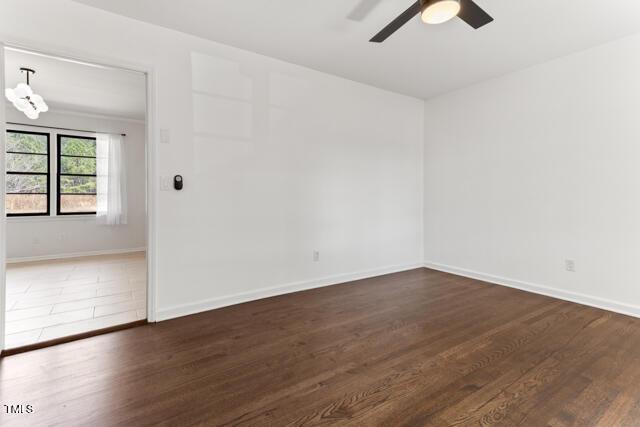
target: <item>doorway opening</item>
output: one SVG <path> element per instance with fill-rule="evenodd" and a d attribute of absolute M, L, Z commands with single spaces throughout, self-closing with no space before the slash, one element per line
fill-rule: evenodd
<path fill-rule="evenodd" d="M 5 186 L 6 274 L 4 304 L 4 351 L 8 353 L 45 346 L 94 334 L 144 323 L 148 314 L 147 246 L 148 239 L 147 172 L 147 78 L 146 73 L 73 60 L 21 49 L 4 47 L 5 105 Z"/>

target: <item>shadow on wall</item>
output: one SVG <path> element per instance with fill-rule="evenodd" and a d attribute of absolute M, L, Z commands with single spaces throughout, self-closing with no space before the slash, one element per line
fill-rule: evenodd
<path fill-rule="evenodd" d="M 207 185 L 207 189 L 216 199 L 201 200 L 202 212 L 210 212 L 217 219 L 210 229 L 196 233 L 198 239 L 233 242 L 226 252 L 218 254 L 218 260 L 226 260 L 228 265 L 238 265 L 243 260 L 230 258 L 228 254 L 253 252 L 268 261 L 269 256 L 286 257 L 287 251 L 301 253 L 297 248 L 310 240 L 315 241 L 314 248 L 321 244 L 322 234 L 306 220 L 314 212 L 321 212 L 323 203 L 318 195 L 331 182 L 320 183 L 320 177 L 327 173 L 321 170 L 311 171 L 314 167 L 327 169 L 327 162 L 313 145 L 328 130 L 320 121 L 322 114 L 313 111 L 312 83 L 302 78 L 272 71 L 258 66 L 249 71 L 235 61 L 193 52 L 192 57 L 192 73 L 195 185 Z M 260 242 L 270 241 L 270 247 L 260 247 Z M 319 122 L 310 124 L 310 117 Z M 314 134 L 309 134 L 309 129 L 315 129 Z M 330 174 L 336 177 L 336 186 L 339 174 Z M 212 254 L 202 254 L 206 258 Z"/>

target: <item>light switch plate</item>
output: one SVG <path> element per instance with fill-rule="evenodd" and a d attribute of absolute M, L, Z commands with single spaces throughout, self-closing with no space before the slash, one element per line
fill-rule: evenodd
<path fill-rule="evenodd" d="M 160 132 L 160 142 L 163 144 L 170 144 L 171 137 L 169 129 L 161 129 Z"/>
<path fill-rule="evenodd" d="M 160 190 L 163 191 L 170 191 L 172 187 L 172 180 L 171 176 L 161 176 L 160 179 Z"/>

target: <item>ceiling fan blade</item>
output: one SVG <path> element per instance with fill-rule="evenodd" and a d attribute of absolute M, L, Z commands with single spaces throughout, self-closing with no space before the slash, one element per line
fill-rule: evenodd
<path fill-rule="evenodd" d="M 417 1 L 413 4 L 405 11 L 395 19 L 382 30 L 371 39 L 370 42 L 380 43 L 387 39 L 390 36 L 415 16 L 421 12 L 421 1 Z"/>
<path fill-rule="evenodd" d="M 493 21 L 493 18 L 472 0 L 460 0 L 460 11 L 458 15 L 460 18 L 475 29 L 477 29 Z"/>
<path fill-rule="evenodd" d="M 360 1 L 349 14 L 347 17 L 349 20 L 356 21 L 362 21 L 372 12 L 375 7 L 379 5 L 382 0 L 360 0 Z"/>

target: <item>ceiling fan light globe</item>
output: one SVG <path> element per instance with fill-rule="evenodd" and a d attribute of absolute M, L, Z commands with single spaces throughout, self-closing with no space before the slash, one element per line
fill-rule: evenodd
<path fill-rule="evenodd" d="M 460 11 L 460 4 L 459 0 L 439 0 L 428 3 L 421 13 L 421 18 L 424 23 L 431 24 L 438 24 L 446 22 L 457 16 Z"/>

